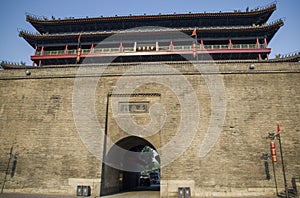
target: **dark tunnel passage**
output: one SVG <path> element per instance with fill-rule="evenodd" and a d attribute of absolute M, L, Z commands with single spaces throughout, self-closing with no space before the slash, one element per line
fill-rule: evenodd
<path fill-rule="evenodd" d="M 122 192 L 135 191 L 141 190 L 146 191 L 160 190 L 160 160 L 155 148 L 151 143 L 144 139 L 139 137 L 134 136 L 130 136 L 122 139 L 112 146 L 106 155 L 106 159 L 102 166 L 104 166 L 102 175 L 101 180 L 101 196 L 106 195 L 114 194 Z M 157 177 L 153 177 L 154 174 Z"/>

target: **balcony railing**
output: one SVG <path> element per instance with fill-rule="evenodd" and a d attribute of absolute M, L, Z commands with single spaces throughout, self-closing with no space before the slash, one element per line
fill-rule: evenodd
<path fill-rule="evenodd" d="M 172 51 L 176 52 L 177 51 L 191 51 L 196 49 L 191 45 L 175 45 L 171 46 L 167 45 L 169 46 L 158 46 L 154 47 L 154 46 L 147 48 L 148 47 L 142 48 L 129 47 L 117 48 L 99 48 L 83 49 L 81 50 L 81 54 L 99 54 L 120 53 L 131 53 L 143 51 L 151 51 L 155 52 Z M 218 50 L 245 49 L 264 49 L 267 47 L 263 44 L 234 44 L 230 45 L 197 45 L 196 48 L 197 51 L 206 50 L 210 51 L 211 50 Z M 36 56 L 47 56 L 68 55 L 72 55 L 77 54 L 77 49 L 73 49 L 71 50 L 55 50 L 47 51 L 49 50 L 40 51 L 36 51 L 35 57 Z M 158 47 L 157 49 L 155 48 Z"/>

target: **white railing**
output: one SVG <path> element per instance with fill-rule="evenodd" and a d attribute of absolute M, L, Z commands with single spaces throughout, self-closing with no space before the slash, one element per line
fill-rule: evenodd
<path fill-rule="evenodd" d="M 87 54 L 91 53 L 96 54 L 121 53 L 125 53 L 145 51 L 154 51 L 152 52 L 159 51 L 187 51 L 194 50 L 193 46 L 191 45 L 175 45 L 171 46 L 159 46 L 158 49 L 154 48 L 144 48 L 148 50 L 139 50 L 133 47 L 123 47 L 122 49 L 118 48 L 103 48 L 83 49 L 81 50 L 81 54 Z M 224 45 L 226 44 L 218 45 L 203 45 L 202 47 L 198 44 L 196 48 L 198 49 L 196 50 L 216 50 L 229 49 L 227 50 L 234 49 L 257 49 L 261 48 L 263 49 L 267 47 L 263 44 L 240 44 Z M 72 49 L 74 50 L 59 50 L 47 51 L 45 50 L 41 52 L 42 51 L 37 51 L 35 55 L 37 56 L 54 55 L 56 55 L 77 54 L 77 49 Z"/>

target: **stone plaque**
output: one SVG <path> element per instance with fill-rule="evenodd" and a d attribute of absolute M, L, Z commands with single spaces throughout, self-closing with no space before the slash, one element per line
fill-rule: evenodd
<path fill-rule="evenodd" d="M 149 107 L 149 103 L 147 102 L 120 102 L 119 105 L 119 113 L 148 113 Z"/>

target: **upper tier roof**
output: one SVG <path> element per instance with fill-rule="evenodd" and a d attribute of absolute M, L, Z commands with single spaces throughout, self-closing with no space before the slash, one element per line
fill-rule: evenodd
<path fill-rule="evenodd" d="M 47 33 L 51 34 L 56 33 L 85 32 L 98 31 L 109 31 L 122 30 L 144 26 L 158 26 L 172 28 L 184 28 L 197 26 L 198 27 L 232 26 L 242 26 L 261 25 L 265 23 L 276 9 L 276 4 L 274 3 L 266 7 L 254 9 L 254 10 L 226 12 L 212 13 L 199 13 L 177 14 L 142 15 L 136 16 L 124 16 L 106 17 L 84 18 L 52 19 L 50 20 L 44 17 L 43 18 L 30 15 L 26 15 L 26 20 L 32 24 L 40 34 Z"/>
<path fill-rule="evenodd" d="M 197 28 L 198 39 L 209 40 L 217 40 L 219 41 L 231 39 L 238 40 L 252 40 L 257 38 L 261 39 L 266 38 L 268 42 L 269 42 L 280 27 L 284 24 L 282 20 L 278 20 L 270 24 L 265 24 L 260 26 L 234 27 L 226 27 L 204 28 Z M 131 31 L 112 31 L 108 32 L 104 31 L 92 32 L 85 32 L 81 33 L 81 44 L 89 44 L 94 43 L 96 44 L 113 35 L 120 35 L 117 37 L 112 38 L 117 39 L 116 42 L 125 41 L 133 41 L 131 42 L 138 41 L 141 36 L 142 41 L 146 42 L 148 37 L 152 41 L 156 41 L 165 39 L 170 40 L 176 40 L 172 37 L 177 36 L 176 32 L 186 33 L 187 35 L 191 35 L 194 28 L 190 27 L 191 28 L 169 29 L 164 28 L 160 29 L 139 30 L 141 31 L 135 29 Z M 21 31 L 20 36 L 24 38 L 32 47 L 44 45 L 47 46 L 55 46 L 53 47 L 65 46 L 66 44 L 73 45 L 77 45 L 79 33 L 51 34 L 32 34 L 25 31 Z M 153 39 L 157 37 L 157 40 Z M 109 41 L 111 42 L 111 38 Z"/>

